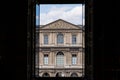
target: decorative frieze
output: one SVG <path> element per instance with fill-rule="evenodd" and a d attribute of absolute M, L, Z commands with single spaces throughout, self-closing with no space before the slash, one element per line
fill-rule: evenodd
<path fill-rule="evenodd" d="M 59 19 L 61 20 L 58 20 L 52 23 L 46 25 L 40 28 L 45 29 L 80 29 L 80 27 L 72 24 L 63 20 Z"/>
<path fill-rule="evenodd" d="M 70 32 L 77 33 L 82 33 L 82 30 L 80 28 L 79 30 L 77 29 L 78 30 L 74 29 L 67 30 L 63 29 L 59 29 L 55 30 L 51 29 L 45 29 L 47 30 L 40 29 L 40 33 L 56 33 L 60 32 L 65 33 L 72 33 Z"/>
<path fill-rule="evenodd" d="M 69 48 L 51 48 L 51 51 L 69 51 Z"/>
<path fill-rule="evenodd" d="M 70 51 L 79 51 L 79 48 L 70 48 Z"/>
<path fill-rule="evenodd" d="M 57 51 L 61 51 L 74 52 L 83 51 L 84 53 L 84 48 L 80 47 L 76 47 L 78 48 L 74 47 L 75 48 L 67 47 L 51 47 L 47 48 L 47 47 L 42 48 L 44 47 L 41 48 L 40 46 L 39 51 L 46 52 Z"/>

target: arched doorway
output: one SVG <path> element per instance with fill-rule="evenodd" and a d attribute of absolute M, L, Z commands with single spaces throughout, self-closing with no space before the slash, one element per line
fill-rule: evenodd
<path fill-rule="evenodd" d="M 72 72 L 71 77 L 78 77 L 77 73 L 73 73 Z"/>
<path fill-rule="evenodd" d="M 41 76 L 44 77 L 49 77 L 51 76 L 47 73 L 45 73 Z"/>
<path fill-rule="evenodd" d="M 56 75 L 56 77 L 64 77 L 65 76 L 64 73 L 60 72 L 59 71 Z"/>

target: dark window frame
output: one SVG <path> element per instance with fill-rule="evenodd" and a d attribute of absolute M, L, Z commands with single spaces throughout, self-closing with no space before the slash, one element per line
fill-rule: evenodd
<path fill-rule="evenodd" d="M 28 35 L 27 39 L 29 43 L 28 42 L 27 51 L 28 51 L 27 54 L 28 58 L 27 59 L 27 79 L 30 80 L 30 78 L 37 80 L 40 79 L 35 76 L 35 53 L 34 55 L 35 51 L 35 45 L 34 47 L 35 43 L 35 19 L 36 19 L 35 12 L 36 7 L 34 6 L 37 4 L 45 4 L 43 0 L 43 2 L 38 0 L 37 1 L 29 0 L 28 3 L 28 15 L 27 19 L 28 19 L 27 31 L 28 29 L 27 34 Z M 92 0 L 88 1 L 82 3 L 85 3 L 85 8 L 86 12 L 85 23 L 86 27 L 85 28 L 85 39 L 89 39 L 84 42 L 88 45 L 84 45 L 86 46 L 85 51 L 85 53 L 89 52 L 89 54 L 86 54 L 85 57 L 85 67 L 86 67 L 85 69 L 86 73 L 85 71 L 85 75 L 82 79 L 80 78 L 81 80 L 86 79 L 93 80 L 93 69 L 92 58 L 91 56 L 93 55 L 91 50 L 92 48 L 93 47 L 89 45 L 91 45 L 90 43 L 92 42 L 88 41 L 93 39 L 90 39 L 92 36 L 92 34 L 88 35 L 90 33 L 92 33 L 92 15 L 90 9 L 92 10 L 91 8 L 94 6 L 90 5 L 93 3 Z M 52 2 L 49 2 L 46 4 L 50 3 Z M 65 4 L 64 1 L 63 3 Z M 65 2 L 68 3 L 70 2 Z M 72 3 L 74 3 L 73 1 Z M 80 3 L 79 1 L 78 3 Z M 88 38 L 89 36 L 90 38 Z M 31 36 L 33 37 L 30 37 Z"/>
<path fill-rule="evenodd" d="M 62 52 L 59 52 L 56 54 L 56 64 L 57 66 L 64 65 L 64 54 Z M 61 62 L 61 56 L 63 59 L 62 59 L 63 63 L 62 64 L 58 64 L 58 62 Z M 58 59 L 58 58 L 60 58 Z M 59 61 L 58 61 L 59 60 Z"/>
<path fill-rule="evenodd" d="M 57 36 L 57 44 L 63 44 L 64 42 L 64 35 L 62 33 L 58 33 Z"/>
<path fill-rule="evenodd" d="M 44 44 L 46 44 L 44 45 L 49 44 L 49 39 L 48 35 L 44 35 Z"/>
<path fill-rule="evenodd" d="M 76 65 L 77 63 L 77 55 L 76 54 L 72 54 L 72 65 Z M 76 58 L 76 62 L 73 62 L 73 58 Z"/>
<path fill-rule="evenodd" d="M 72 44 L 76 44 L 77 42 L 77 36 L 76 35 L 72 35 Z"/>
<path fill-rule="evenodd" d="M 44 65 L 48 65 L 49 64 L 49 55 L 48 54 L 44 54 L 44 59 L 43 62 L 44 62 Z M 46 61 L 46 57 L 47 57 L 47 61 Z M 46 63 L 46 62 L 48 62 Z"/>

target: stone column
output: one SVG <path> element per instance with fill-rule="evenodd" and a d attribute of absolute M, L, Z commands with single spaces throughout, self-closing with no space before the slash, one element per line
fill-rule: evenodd
<path fill-rule="evenodd" d="M 66 70 L 64 71 L 65 77 L 69 77 L 69 73 L 68 70 Z"/>
<path fill-rule="evenodd" d="M 78 33 L 77 38 L 77 44 L 82 45 L 82 41 L 83 43 L 82 39 L 83 41 L 82 33 Z"/>
<path fill-rule="evenodd" d="M 66 52 L 64 52 L 64 66 L 66 66 Z"/>
<path fill-rule="evenodd" d="M 86 34 L 82 33 L 82 41 L 83 39 L 82 44 L 83 42 L 83 47 L 85 47 L 85 35 Z"/>
<path fill-rule="evenodd" d="M 68 66 L 69 65 L 68 60 L 68 52 L 66 52 L 66 65 Z"/>
<path fill-rule="evenodd" d="M 49 56 L 49 62 L 48 60 L 50 66 L 52 63 L 52 54 L 51 56 L 52 53 L 50 51 Z"/>
<path fill-rule="evenodd" d="M 52 33 L 47 34 L 49 35 L 49 40 L 48 38 L 49 42 L 50 46 L 53 42 L 52 38 L 53 40 L 52 35 Z"/>
<path fill-rule="evenodd" d="M 71 33 L 66 33 L 66 44 L 70 45 L 71 40 L 69 39 L 71 39 L 70 35 L 71 37 Z"/>
<path fill-rule="evenodd" d="M 42 46 L 44 43 L 44 36 L 42 32 L 41 34 L 41 38 L 40 36 L 41 42 Z"/>
<path fill-rule="evenodd" d="M 50 54 L 51 56 L 51 60 L 50 61 L 52 66 L 53 64 L 53 52 L 51 50 Z"/>
<path fill-rule="evenodd" d="M 68 41 L 67 43 L 68 37 L 68 33 L 65 33 L 65 38 L 66 36 L 65 41 L 65 45 L 68 45 Z"/>
<path fill-rule="evenodd" d="M 43 59 L 44 57 L 42 52 L 39 52 L 39 65 L 43 65 Z"/>
<path fill-rule="evenodd" d="M 82 64 L 84 68 L 85 66 L 85 53 L 82 52 L 81 54 L 82 56 Z"/>
<path fill-rule="evenodd" d="M 53 45 L 54 43 L 54 34 L 53 31 L 51 35 L 53 36 L 51 36 L 52 40 L 53 41 L 51 41 Z"/>
<path fill-rule="evenodd" d="M 71 52 L 68 52 L 68 58 L 67 56 L 68 60 L 68 65 L 71 65 Z"/>
<path fill-rule="evenodd" d="M 39 33 L 39 41 L 40 45 L 38 46 L 41 46 L 43 42 L 42 41 L 42 33 Z"/>
<path fill-rule="evenodd" d="M 83 33 L 80 33 L 80 43 L 84 44 L 83 43 Z"/>
<path fill-rule="evenodd" d="M 57 42 L 57 33 L 54 33 L 53 40 L 54 38 L 54 43 L 56 46 Z"/>
<path fill-rule="evenodd" d="M 83 57 L 82 52 L 79 52 L 80 57 L 79 55 L 80 60 L 78 61 L 80 61 L 80 65 L 82 65 L 84 57 L 83 59 Z"/>
<path fill-rule="evenodd" d="M 78 52 L 77 57 L 77 64 L 80 65 L 81 63 L 81 58 L 83 57 L 80 56 L 80 52 Z"/>
<path fill-rule="evenodd" d="M 51 72 L 51 76 L 49 77 L 56 77 L 54 75 L 56 74 L 53 72 Z"/>
<path fill-rule="evenodd" d="M 72 37 L 71 33 L 69 33 L 68 39 L 69 37 L 69 41 L 68 41 L 71 46 L 72 43 L 72 39 L 71 41 Z"/>
<path fill-rule="evenodd" d="M 56 64 L 55 66 L 56 60 L 55 62 L 56 58 L 55 60 L 56 57 L 55 52 L 53 52 L 53 64 L 55 68 Z"/>
<path fill-rule="evenodd" d="M 51 34 L 48 34 L 48 45 L 51 45 Z"/>
<path fill-rule="evenodd" d="M 75 43 L 80 44 L 81 40 L 80 33 L 78 33 L 76 37 L 77 38 L 77 42 Z"/>
<path fill-rule="evenodd" d="M 64 46 L 66 43 L 66 33 L 64 33 L 64 38 L 63 36 L 64 40 Z"/>

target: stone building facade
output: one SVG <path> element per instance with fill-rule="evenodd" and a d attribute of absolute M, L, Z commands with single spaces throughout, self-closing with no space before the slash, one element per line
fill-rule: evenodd
<path fill-rule="evenodd" d="M 45 25 L 42 25 L 39 29 L 37 33 L 38 39 L 37 46 L 38 44 L 38 50 L 36 54 L 36 69 L 39 75 L 39 77 L 80 77 L 84 76 L 85 60 L 85 54 L 84 50 L 85 46 L 84 40 L 85 36 L 84 29 L 83 31 L 82 26 L 78 26 L 66 21 L 60 19 Z"/>

